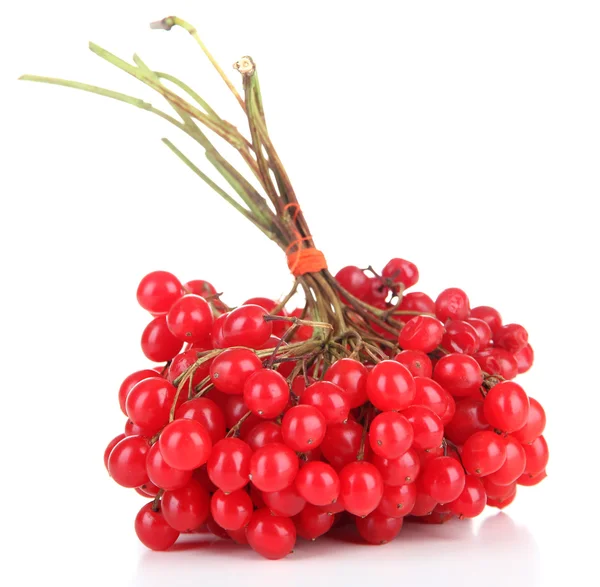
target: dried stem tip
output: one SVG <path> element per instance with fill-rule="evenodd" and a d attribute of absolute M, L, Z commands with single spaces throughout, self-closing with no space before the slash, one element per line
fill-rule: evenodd
<path fill-rule="evenodd" d="M 249 76 L 253 74 L 255 70 L 255 66 L 254 62 L 250 56 L 245 56 L 233 64 L 233 68 L 235 69 L 243 75 Z"/>

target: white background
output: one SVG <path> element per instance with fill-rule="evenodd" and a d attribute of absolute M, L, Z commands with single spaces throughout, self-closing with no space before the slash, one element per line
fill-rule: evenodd
<path fill-rule="evenodd" d="M 598 420 L 598 218 L 600 135 L 600 13 L 597 1 L 414 2 L 116 1 L 93 2 L 20 0 L 3 9 L 0 48 L 2 184 L 1 242 L 2 448 L 2 584 L 157 585 L 358 585 L 379 584 L 517 585 L 591 584 L 598 575 L 592 544 L 597 544 Z M 422 273 L 418 287 L 433 296 L 449 285 L 465 288 L 474 304 L 497 305 L 507 321 L 525 324 L 536 351 L 536 367 L 521 382 L 546 407 L 551 458 L 545 483 L 520 490 L 516 502 L 499 516 L 492 511 L 482 522 L 407 527 L 394 543 L 380 548 L 332 542 L 302 545 L 286 560 L 272 563 L 232 544 L 154 554 L 138 544 L 131 524 L 143 498 L 112 483 L 101 465 L 104 446 L 123 426 L 116 389 L 125 375 L 147 365 L 137 341 L 148 316 L 135 303 L 136 282 L 149 270 L 168 269 L 184 279 L 208 278 L 233 305 L 252 295 L 279 296 L 291 286 L 282 252 L 210 191 L 159 142 L 169 136 L 200 163 L 203 154 L 162 121 L 129 106 L 71 90 L 15 81 L 24 72 L 88 81 L 152 100 L 151 91 L 86 50 L 89 39 L 128 59 L 136 50 L 152 68 L 179 74 L 236 124 L 243 124 L 238 106 L 184 31 L 149 31 L 147 22 L 175 13 L 194 23 L 223 66 L 248 53 L 258 62 L 271 132 L 293 180 L 319 247 L 326 251 L 332 270 L 346 264 L 383 266 L 394 255 L 414 260 Z"/>

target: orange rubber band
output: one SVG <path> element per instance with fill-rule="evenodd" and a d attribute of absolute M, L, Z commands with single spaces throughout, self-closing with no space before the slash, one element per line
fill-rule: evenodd
<path fill-rule="evenodd" d="M 309 273 L 315 273 L 327 268 L 327 263 L 323 253 L 314 247 L 311 236 L 302 237 L 301 233 L 295 228 L 293 228 L 298 238 L 287 247 L 286 251 L 288 267 L 291 273 L 296 277 Z M 301 211 L 298 203 L 289 203 L 284 208 L 284 212 L 293 207 L 295 210 L 291 220 L 292 224 L 295 225 L 297 218 Z M 304 242 L 308 242 L 308 246 L 304 248 L 300 248 Z M 293 247 L 298 247 L 298 250 L 290 252 Z"/>

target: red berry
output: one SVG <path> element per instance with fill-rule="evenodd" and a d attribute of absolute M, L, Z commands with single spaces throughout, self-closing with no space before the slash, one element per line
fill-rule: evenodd
<path fill-rule="evenodd" d="M 207 469 L 210 479 L 214 484 L 225 492 L 229 493 L 242 488 L 248 483 L 250 470 L 250 460 L 253 452 L 246 442 L 236 438 L 225 438 L 214 445 L 207 463 Z"/>
<path fill-rule="evenodd" d="M 249 522 L 251 518 L 253 510 L 253 504 L 251 499 L 247 492 L 242 489 L 226 494 L 222 490 L 218 489 L 213 495 L 210 502 L 210 508 L 212 516 L 216 523 L 224 529 L 232 531 L 239 530 L 245 527 Z"/>
<path fill-rule="evenodd" d="M 273 514 L 278 516 L 291 517 L 297 515 L 306 506 L 306 500 L 300 494 L 294 484 L 279 491 L 267 492 L 263 492 L 262 496 L 265 506 L 268 507 Z"/>
<path fill-rule="evenodd" d="M 506 457 L 506 443 L 500 436 L 490 431 L 480 431 L 473 434 L 464 444 L 461 456 L 464 468 L 470 474 L 478 477 L 482 477 L 498 471 L 505 461 Z"/>
<path fill-rule="evenodd" d="M 444 431 L 440 418 L 430 409 L 423 406 L 413 405 L 401 413 L 408 421 L 411 425 L 413 430 L 413 444 L 414 448 L 426 450 L 435 448 L 440 446 L 442 442 Z"/>
<path fill-rule="evenodd" d="M 209 282 L 201 279 L 191 280 L 183 284 L 182 289 L 187 292 L 193 294 L 206 298 L 211 296 L 215 296 L 217 292 L 216 288 Z"/>
<path fill-rule="evenodd" d="M 375 466 L 365 461 L 355 461 L 345 466 L 339 473 L 340 485 L 340 496 L 346 510 L 351 513 L 358 516 L 365 516 L 372 512 L 379 505 L 383 492 L 383 483 L 381 475 Z"/>
<path fill-rule="evenodd" d="M 415 449 L 411 449 L 396 459 L 386 459 L 374 453 L 371 457 L 371 461 L 381 473 L 383 481 L 386 486 L 399 486 L 413 483 L 417 478 L 421 469 L 420 459 Z"/>
<path fill-rule="evenodd" d="M 163 271 L 155 271 L 142 278 L 137 290 L 137 299 L 139 304 L 145 309 L 155 315 L 167 313 L 172 305 L 182 294 L 182 287 L 180 282 L 173 274 Z"/>
<path fill-rule="evenodd" d="M 174 357 L 168 368 L 166 378 L 171 384 L 190 368 L 199 358 L 199 349 L 193 348 L 182 352 Z M 209 359 L 201 364 L 196 366 L 192 378 L 191 384 L 194 388 L 201 383 L 209 374 L 210 365 L 213 360 Z M 189 388 L 187 386 L 183 389 L 187 392 Z M 186 384 L 189 384 L 189 379 L 186 379 Z"/>
<path fill-rule="evenodd" d="M 137 493 L 145 497 L 156 497 L 160 490 L 160 488 L 150 481 L 147 482 L 136 488 L 135 489 Z"/>
<path fill-rule="evenodd" d="M 297 534 L 306 540 L 314 540 L 329 531 L 335 522 L 335 517 L 322 509 L 309 503 L 294 518 Z"/>
<path fill-rule="evenodd" d="M 341 387 L 333 383 L 326 381 L 319 381 L 309 385 L 302 393 L 300 403 L 312 406 L 318 409 L 325 419 L 327 424 L 344 422 L 348 417 L 350 408 L 344 392 Z"/>
<path fill-rule="evenodd" d="M 115 446 L 122 440 L 127 436 L 124 434 L 120 434 L 112 439 L 107 446 L 104 453 L 104 463 L 107 470 L 108 470 L 108 461 L 110 454 Z"/>
<path fill-rule="evenodd" d="M 445 326 L 445 332 L 442 339 L 441 345 L 447 351 L 467 354 L 471 355 L 477 351 L 479 347 L 480 338 L 476 328 L 466 321 L 458 320 L 449 320 Z"/>
<path fill-rule="evenodd" d="M 533 349 L 529 343 L 520 350 L 514 353 L 514 357 L 517 363 L 518 372 L 519 374 L 527 372 L 533 364 L 534 360 L 534 353 Z"/>
<path fill-rule="evenodd" d="M 495 345 L 504 349 L 513 354 L 522 350 L 528 344 L 528 332 L 524 327 L 518 324 L 509 324 L 501 327 L 494 332 L 494 341 Z"/>
<path fill-rule="evenodd" d="M 363 429 L 361 425 L 354 421 L 348 421 L 344 423 L 329 425 L 322 443 L 320 447 L 324 456 L 334 469 L 339 470 L 346 465 L 356 460 L 360 447 Z"/>
<path fill-rule="evenodd" d="M 396 412 L 387 411 L 381 413 L 374 418 L 369 427 L 369 442 L 373 452 L 385 458 L 390 459 L 397 458 L 406 452 L 411 446 L 413 442 L 413 430 L 411 425 L 404 416 Z"/>
<path fill-rule="evenodd" d="M 258 297 L 247 299 L 242 305 L 244 306 L 251 305 L 256 305 L 265 309 L 269 314 L 273 314 L 273 311 L 279 304 L 275 301 L 268 298 Z M 293 325 L 286 321 L 273 321 L 272 324 L 273 334 L 278 337 L 282 337 L 284 333 Z M 273 315 L 287 317 L 288 314 L 285 308 L 281 308 L 278 312 Z"/>
<path fill-rule="evenodd" d="M 374 366 L 368 375 L 367 380 L 367 394 L 369 399 L 377 409 L 384 411 L 391 410 L 402 410 L 409 406 L 413 402 L 415 395 L 415 385 L 413 377 L 405 366 L 395 361 L 389 360 L 384 360 Z"/>
<path fill-rule="evenodd" d="M 415 377 L 415 383 L 416 393 L 413 405 L 419 405 L 424 406 L 432 410 L 438 417 L 442 418 L 447 411 L 449 402 L 454 401 L 450 394 L 443 389 L 436 381 L 425 377 Z"/>
<path fill-rule="evenodd" d="M 539 473 L 532 475 L 528 473 L 521 475 L 517 481 L 517 484 L 523 486 L 532 486 L 536 485 L 548 476 L 547 475 L 545 469 Z"/>
<path fill-rule="evenodd" d="M 465 474 L 462 466 L 459 461 L 451 457 L 445 456 L 440 456 L 429 461 L 425 467 L 422 474 L 422 487 L 437 503 L 446 503 L 451 502 L 458 498 L 464 489 L 465 483 Z"/>
<path fill-rule="evenodd" d="M 405 350 L 416 350 L 428 353 L 434 350 L 442 341 L 444 330 L 443 324 L 437 319 L 430 316 L 423 315 L 416 316 L 407 321 L 405 325 L 400 332 L 398 341 L 401 348 Z"/>
<path fill-rule="evenodd" d="M 152 436 L 168 423 L 170 413 L 177 391 L 175 387 L 164 379 L 159 377 L 151 377 L 141 381 L 132 388 L 127 396 L 126 405 L 127 414 L 132 422 L 141 428 L 146 436 Z"/>
<path fill-rule="evenodd" d="M 502 325 L 502 318 L 497 310 L 488 306 L 479 306 L 471 309 L 470 318 L 476 318 L 482 320 L 488 324 L 493 336 Z"/>
<path fill-rule="evenodd" d="M 528 417 L 529 403 L 528 397 L 520 385 L 511 381 L 505 381 L 497 384 L 488 391 L 484 401 L 484 415 L 490 425 L 491 426 L 504 432 L 513 432 L 525 426 Z"/>
<path fill-rule="evenodd" d="M 456 407 L 454 416 L 450 422 L 445 426 L 445 436 L 452 442 L 458 445 L 463 445 L 469 437 L 478 431 L 490 429 L 484 416 L 483 401 L 467 398 L 456 401 Z"/>
<path fill-rule="evenodd" d="M 417 492 L 414 505 L 410 515 L 415 516 L 426 516 L 432 513 L 437 504 L 437 502 L 428 494 L 424 491 L 420 482 L 417 485 Z"/>
<path fill-rule="evenodd" d="M 251 548 L 264 557 L 272 560 L 281 559 L 291 552 L 296 542 L 296 529 L 294 524 L 290 518 L 278 516 L 273 516 L 268 509 L 261 509 L 255 511 L 246 529 L 246 537 Z"/>
<path fill-rule="evenodd" d="M 129 392 L 135 385 L 141 381 L 150 377 L 155 377 L 158 375 L 155 371 L 148 369 L 144 369 L 133 373 L 126 377 L 119 388 L 118 397 L 120 407 L 122 412 L 127 416 L 126 405 L 126 399 Z"/>
<path fill-rule="evenodd" d="M 356 518 L 355 521 L 358 532 L 365 541 L 370 543 L 379 545 L 387 543 L 394 539 L 398 535 L 402 528 L 403 522 L 403 518 L 396 518 L 386 517 L 377 510 L 363 518 Z"/>
<path fill-rule="evenodd" d="M 435 302 L 435 313 L 438 319 L 445 323 L 448 320 L 464 320 L 468 318 L 470 314 L 470 307 L 469 300 L 465 292 L 458 288 L 448 288 L 440 293 Z"/>
<path fill-rule="evenodd" d="M 255 451 L 259 448 L 271 443 L 282 443 L 283 439 L 280 425 L 273 421 L 262 421 L 252 427 L 252 428 L 246 436 L 245 440 L 253 451 Z"/>
<path fill-rule="evenodd" d="M 150 481 L 157 486 L 165 490 L 174 490 L 186 486 L 192 477 L 192 471 L 183 471 L 175 469 L 166 463 L 160 451 L 159 443 L 157 442 L 151 446 L 148 452 L 146 460 L 146 468 Z"/>
<path fill-rule="evenodd" d="M 421 292 L 412 292 L 403 295 L 402 300 L 394 317 L 399 319 L 405 322 L 414 316 L 414 313 L 429 314 L 435 314 L 435 302 L 427 295 Z"/>
<path fill-rule="evenodd" d="M 544 436 L 539 436 L 530 444 L 522 445 L 525 452 L 526 462 L 524 473 L 525 473 L 531 476 L 535 476 L 544 471 L 547 465 L 549 457 L 548 447 Z"/>
<path fill-rule="evenodd" d="M 197 421 L 206 429 L 209 434 L 213 444 L 225 437 L 225 419 L 221 408 L 213 401 L 205 397 L 198 397 L 185 402 L 176 410 L 175 416 L 176 420 L 183 419 L 189 419 Z"/>
<path fill-rule="evenodd" d="M 326 430 L 326 422 L 324 417 L 318 409 L 312 406 L 306 405 L 298 405 L 291 408 L 285 413 L 281 425 L 281 430 L 283 439 L 286 445 L 298 452 L 303 452 L 318 447 L 322 443 Z"/>
<path fill-rule="evenodd" d="M 168 524 L 160 510 L 154 511 L 153 506 L 155 502 L 151 501 L 142 507 L 135 518 L 135 531 L 140 541 L 148 548 L 157 551 L 164 551 L 171 547 L 176 541 L 180 533 Z"/>
<path fill-rule="evenodd" d="M 289 390 L 289 386 L 285 378 L 279 373 L 270 369 L 259 369 L 251 374 L 246 380 L 244 384 L 243 393 L 244 402 L 249 410 L 261 417 L 267 419 L 275 418 L 281 414 L 288 403 L 290 395 Z"/>
<path fill-rule="evenodd" d="M 223 313 L 218 317 L 214 320 L 213 325 L 211 331 L 211 346 L 215 349 L 225 348 L 227 345 L 225 341 L 224 336 L 223 329 L 225 321 L 228 317 L 228 313 Z"/>
<path fill-rule="evenodd" d="M 498 485 L 512 485 L 522 475 L 525 470 L 526 462 L 526 457 L 524 449 L 518 441 L 509 435 L 505 438 L 506 450 L 506 459 L 502 466 L 495 472 L 488 476 L 489 480 Z"/>
<path fill-rule="evenodd" d="M 491 343 L 492 336 L 492 332 L 490 327 L 485 321 L 478 318 L 469 317 L 466 321 L 469 324 L 474 328 L 477 333 L 478 339 L 478 349 L 481 350 L 486 349 Z"/>
<path fill-rule="evenodd" d="M 264 492 L 279 491 L 291 485 L 295 478 L 299 468 L 299 463 L 298 458 L 293 450 L 283 444 L 273 443 L 258 449 L 252 456 L 250 462 L 250 471 L 252 483 L 259 489 Z"/>
<path fill-rule="evenodd" d="M 318 461 L 314 461 L 305 464 L 298 472 L 295 482 L 296 489 L 303 499 L 314 505 L 323 506 L 333 503 L 338 499 L 340 491 L 340 480 L 337 474 L 331 465 Z"/>
<path fill-rule="evenodd" d="M 491 375 L 498 375 L 505 379 L 513 379 L 518 373 L 518 365 L 514 356 L 504 349 L 492 347 L 477 353 L 473 357 L 484 371 Z"/>
<path fill-rule="evenodd" d="M 367 377 L 367 370 L 365 366 L 356 360 L 348 358 L 344 358 L 331 365 L 325 374 L 324 379 L 337 385 L 341 388 L 346 398 L 350 408 L 360 407 L 367 399 L 366 385 Z"/>
<path fill-rule="evenodd" d="M 452 395 L 456 397 L 468 396 L 478 391 L 483 382 L 483 375 L 477 361 L 473 358 L 467 355 L 457 353 L 453 353 L 444 356 L 438 360 L 434 368 L 433 379 Z"/>
<path fill-rule="evenodd" d="M 485 477 L 481 480 L 485 489 L 488 499 L 490 498 L 493 500 L 502 501 L 511 496 L 514 492 L 516 488 L 516 484 L 514 483 L 507 485 L 498 485 L 493 482 L 489 477 Z"/>
<path fill-rule="evenodd" d="M 499 509 L 503 509 L 509 505 L 513 502 L 516 496 L 516 485 L 512 491 L 509 495 L 503 498 L 497 499 L 492 498 L 488 496 L 487 501 L 487 505 L 498 508 Z"/>
<path fill-rule="evenodd" d="M 185 486 L 178 489 L 165 492 L 161 500 L 161 510 L 165 519 L 170 526 L 181 532 L 189 532 L 197 529 L 205 522 L 208 516 L 210 505 L 210 496 L 204 487 L 199 483 L 193 479 Z"/>
<path fill-rule="evenodd" d="M 395 518 L 401 518 L 411 513 L 415 503 L 417 492 L 416 484 L 412 483 L 398 486 L 385 486 L 380 503 L 376 511 L 388 517 Z"/>
<path fill-rule="evenodd" d="M 394 360 L 404 365 L 414 377 L 420 376 L 421 377 L 431 377 L 433 369 L 431 359 L 424 352 L 416 350 L 406 350 L 397 354 L 394 358 Z"/>
<path fill-rule="evenodd" d="M 264 319 L 268 312 L 260 306 L 256 305 L 243 305 L 229 312 L 229 313 L 223 324 L 223 335 L 225 342 L 228 346 L 243 346 L 253 348 L 260 348 L 269 338 L 273 332 L 273 328 L 272 323 Z"/>
<path fill-rule="evenodd" d="M 211 381 L 218 390 L 224 393 L 235 395 L 243 395 L 244 385 L 250 375 L 262 368 L 262 363 L 258 356 L 252 351 L 248 349 L 232 348 L 224 351 L 214 359 L 211 365 L 210 372 Z"/>
<path fill-rule="evenodd" d="M 483 484 L 477 477 L 470 475 L 466 475 L 464 487 L 460 495 L 453 501 L 447 504 L 450 511 L 461 519 L 464 518 L 473 518 L 482 513 L 485 507 L 487 496 Z"/>
<path fill-rule="evenodd" d="M 168 424 L 162 432 L 159 438 L 160 451 L 164 459 L 170 466 L 179 470 L 193 470 L 207 462 L 212 448 L 212 443 L 210 435 L 206 428 L 199 421 L 187 419 L 179 419 Z"/>
<path fill-rule="evenodd" d="M 512 435 L 516 440 L 523 444 L 527 444 L 531 443 L 543 433 L 546 425 L 546 416 L 543 408 L 539 402 L 533 398 L 529 398 L 529 409 L 526 424 L 521 428 L 515 431 Z"/>
<path fill-rule="evenodd" d="M 180 351 L 184 343 L 174 336 L 169 330 L 167 325 L 165 316 L 158 316 L 147 325 L 142 334 L 141 341 L 141 347 L 144 354 L 149 360 L 156 362 L 164 362 L 173 359 Z"/>
<path fill-rule="evenodd" d="M 109 473 L 116 483 L 125 487 L 132 488 L 138 487 L 149 480 L 145 465 L 146 461 L 146 456 L 150 447 L 146 438 L 139 436 L 127 436 L 118 442 L 113 448 L 108 458 L 108 469 Z"/>
<path fill-rule="evenodd" d="M 412 263 L 403 259 L 397 258 L 392 258 L 382 270 L 382 277 L 389 279 L 394 285 L 402 285 L 403 289 L 407 289 L 417 283 L 419 278 L 419 273 L 417 267 Z"/>
<path fill-rule="evenodd" d="M 360 299 L 364 299 L 370 292 L 371 285 L 369 279 L 362 270 L 355 266 L 346 266 L 336 273 L 335 278 L 340 285 L 352 295 Z"/>
<path fill-rule="evenodd" d="M 211 334 L 213 322 L 213 314 L 209 303 L 202 297 L 192 294 L 188 294 L 177 300 L 171 307 L 167 315 L 166 320 L 169 329 L 175 337 L 185 342 L 192 342 L 203 341 L 209 339 Z"/>

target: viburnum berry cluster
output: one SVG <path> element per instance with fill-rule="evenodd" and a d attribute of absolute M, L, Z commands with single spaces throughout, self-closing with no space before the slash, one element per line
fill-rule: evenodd
<path fill-rule="evenodd" d="M 128 374 L 119 388 L 118 401 L 126 420 L 124 431 L 109 442 L 103 458 L 111 479 L 149 499 L 135 517 L 135 529 L 141 542 L 153 550 L 168 550 L 182 533 L 209 533 L 247 545 L 266 558 L 277 559 L 291 553 L 298 537 L 313 541 L 333 529 L 354 527 L 367 543 L 382 544 L 391 541 L 401 530 L 405 519 L 431 524 L 479 516 L 487 505 L 503 509 L 515 499 L 518 486 L 534 486 L 545 478 L 548 459 L 544 409 L 514 379 L 531 368 L 534 356 L 525 327 L 504 323 L 498 310 L 487 306 L 472 307 L 466 292 L 452 286 L 434 298 L 412 290 L 420 278 L 416 265 L 399 257 L 390 260 L 380 272 L 348 265 L 333 275 L 328 269 L 323 253 L 317 250 L 289 180 L 268 135 L 255 64 L 248 56 L 235 64 L 243 79 L 243 99 L 200 41 L 202 47 L 242 106 L 249 127 L 250 139 L 219 117 L 198 94 L 174 77 L 150 70 L 136 55 L 132 66 L 92 44 L 93 51 L 161 93 L 181 119 L 128 96 L 76 82 L 27 76 L 31 79 L 84 89 L 136 105 L 164 117 L 204 146 L 208 159 L 239 198 L 221 188 L 166 139 L 168 146 L 197 174 L 284 250 L 295 283 L 282 301 L 257 296 L 231 308 L 210 282 L 198 279 L 184 283 L 167 271 L 153 271 L 140 281 L 136 300 L 152 317 L 141 336 L 141 349 L 154 365 Z M 220 155 L 199 124 L 211 130 L 239 151 L 260 187 L 260 192 Z M 197 38 L 194 28 L 174 16 L 154 24 L 154 29 L 181 26 Z M 167 87 L 166 80 L 196 100 L 194 106 Z M 291 310 L 292 301 L 302 296 L 303 304 Z"/>

